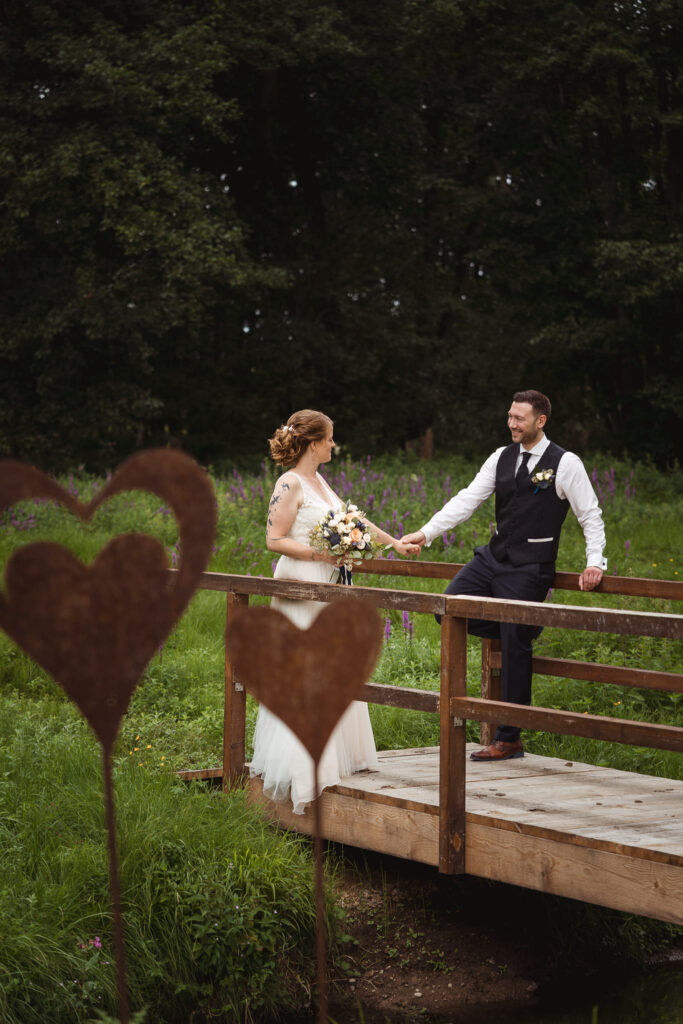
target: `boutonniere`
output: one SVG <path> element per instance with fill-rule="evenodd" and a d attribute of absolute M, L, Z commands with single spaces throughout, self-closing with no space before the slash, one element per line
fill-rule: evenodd
<path fill-rule="evenodd" d="M 536 485 L 533 493 L 537 493 L 541 489 L 547 489 L 554 478 L 555 473 L 553 469 L 537 470 L 531 477 L 531 482 Z"/>

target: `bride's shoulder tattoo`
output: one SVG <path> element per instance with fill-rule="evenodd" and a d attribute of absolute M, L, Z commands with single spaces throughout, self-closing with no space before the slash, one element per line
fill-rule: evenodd
<path fill-rule="evenodd" d="M 267 522 L 268 528 L 272 527 L 272 520 L 270 514 L 287 491 L 291 490 L 290 484 L 284 480 L 279 480 L 275 487 L 274 491 L 269 504 L 269 512 Z"/>

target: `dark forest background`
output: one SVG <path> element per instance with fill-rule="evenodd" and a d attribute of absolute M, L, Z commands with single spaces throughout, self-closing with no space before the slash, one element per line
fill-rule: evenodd
<path fill-rule="evenodd" d="M 437 448 L 473 454 L 505 441 L 504 417 L 513 389 L 538 386 L 554 399 L 551 437 L 580 451 L 599 448 L 665 464 L 675 458 L 683 415 L 682 360 L 683 5 L 677 0 L 466 0 L 100 0 L 4 0 L 0 57 L 0 449 L 53 469 L 108 466 L 135 447 L 173 440 L 204 461 L 241 460 L 265 453 L 264 440 L 291 411 L 303 406 L 324 408 L 335 420 L 337 436 L 353 454 L 395 450 L 432 428 Z"/>

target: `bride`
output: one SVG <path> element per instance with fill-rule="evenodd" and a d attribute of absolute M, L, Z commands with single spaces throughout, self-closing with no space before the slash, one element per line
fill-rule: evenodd
<path fill-rule="evenodd" d="M 338 559 L 310 546 L 310 532 L 330 509 L 339 509 L 344 504 L 318 472 L 319 465 L 330 461 L 335 446 L 332 421 L 322 412 L 302 410 L 292 414 L 286 424 L 276 430 L 269 443 L 271 458 L 286 470 L 277 481 L 269 506 L 266 534 L 267 548 L 281 555 L 274 573 L 274 578 L 327 583 L 338 579 Z M 250 771 L 251 776 L 263 776 L 263 793 L 277 802 L 291 796 L 294 813 L 301 814 L 313 797 L 313 763 L 309 754 L 287 726 L 264 706 L 260 706 L 254 734 L 254 750 Z M 345 711 L 328 742 L 318 767 L 319 790 L 337 783 L 343 776 L 365 769 L 378 768 L 377 756 L 366 702 L 354 701 Z M 299 628 L 307 629 L 324 606 L 322 602 L 274 597 L 270 606 L 283 613 Z M 420 548 L 392 537 L 366 519 L 379 541 L 393 546 L 398 555 L 418 554 Z"/>

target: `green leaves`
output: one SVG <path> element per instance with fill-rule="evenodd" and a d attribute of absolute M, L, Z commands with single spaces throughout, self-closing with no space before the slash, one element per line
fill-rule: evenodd
<path fill-rule="evenodd" d="M 357 451 L 397 449 L 432 428 L 437 446 L 482 454 L 497 437 L 511 391 L 530 379 L 555 398 L 554 436 L 568 447 L 591 443 L 671 460 L 680 423 L 675 378 L 680 376 L 681 102 L 677 76 L 683 20 L 672 0 L 627 4 L 439 0 L 363 3 L 358 0 L 254 0 L 98 5 L 28 1 L 5 17 L 0 66 L 0 446 L 58 469 L 85 461 L 96 469 L 138 444 L 178 437 L 204 461 L 262 452 L 262 440 L 294 407 L 329 407 L 341 436 L 362 438 Z"/>

